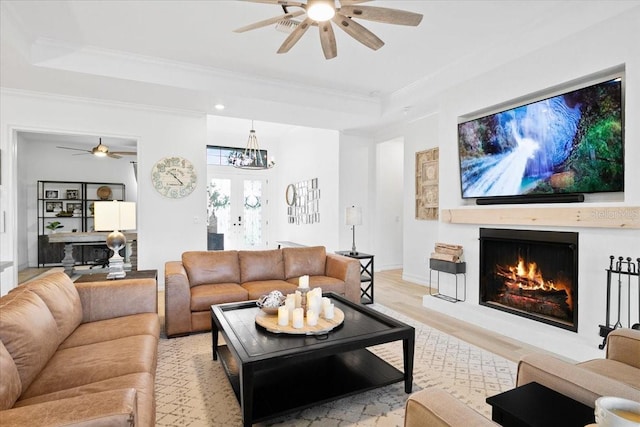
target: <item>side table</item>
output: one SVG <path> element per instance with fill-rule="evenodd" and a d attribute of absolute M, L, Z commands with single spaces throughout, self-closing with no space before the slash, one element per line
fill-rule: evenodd
<path fill-rule="evenodd" d="M 485 399 L 487 403 L 492 406 L 492 420 L 504 427 L 583 427 L 595 421 L 594 409 L 535 382 L 533 382 Z"/>
<path fill-rule="evenodd" d="M 435 291 L 433 293 L 433 287 L 430 286 L 430 295 L 452 302 L 465 301 L 466 297 L 466 263 L 462 262 L 456 263 L 430 258 L 429 263 L 429 283 L 431 286 L 431 274 L 433 270 L 437 271 L 437 279 Z M 440 272 L 451 274 L 455 275 L 455 296 L 446 295 L 440 292 Z M 463 274 L 464 278 L 463 296 L 461 300 L 458 297 L 458 274 Z"/>
<path fill-rule="evenodd" d="M 361 304 L 372 304 L 374 301 L 374 255 L 364 253 L 360 252 L 354 253 L 350 251 L 336 251 L 336 254 L 352 258 L 359 259 L 361 270 Z"/>

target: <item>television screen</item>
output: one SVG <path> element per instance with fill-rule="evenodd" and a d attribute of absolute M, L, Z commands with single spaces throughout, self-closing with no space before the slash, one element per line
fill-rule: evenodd
<path fill-rule="evenodd" d="M 458 124 L 458 137 L 462 194 L 463 198 L 606 192 L 622 191 L 624 187 L 624 154 L 622 110 L 622 83 L 620 78 L 611 80 Z"/>

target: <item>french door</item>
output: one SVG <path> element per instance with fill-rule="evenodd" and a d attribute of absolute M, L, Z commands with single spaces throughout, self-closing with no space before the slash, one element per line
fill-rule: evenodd
<path fill-rule="evenodd" d="M 267 180 L 256 175 L 230 174 L 219 174 L 209 168 L 208 177 L 208 189 L 207 193 L 208 201 L 208 246 L 210 250 L 217 249 L 233 250 L 250 249 L 265 249 L 267 245 Z"/>

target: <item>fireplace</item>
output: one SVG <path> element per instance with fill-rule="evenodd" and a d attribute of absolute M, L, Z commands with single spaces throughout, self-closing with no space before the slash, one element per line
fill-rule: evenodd
<path fill-rule="evenodd" d="M 578 324 L 578 233 L 503 229 L 492 229 L 480 228 L 480 304 L 486 306 L 577 332 Z"/>

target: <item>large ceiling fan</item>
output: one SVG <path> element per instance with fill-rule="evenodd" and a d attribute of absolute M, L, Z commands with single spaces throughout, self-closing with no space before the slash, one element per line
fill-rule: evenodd
<path fill-rule="evenodd" d="M 57 148 L 70 150 L 81 151 L 88 153 L 92 154 L 97 157 L 108 157 L 116 159 L 120 159 L 124 155 L 137 155 L 137 152 L 125 151 L 115 151 L 113 152 L 109 150 L 108 146 L 103 145 L 100 137 L 98 145 L 89 150 L 77 148 L 57 146 Z"/>
<path fill-rule="evenodd" d="M 396 9 L 359 5 L 371 0 L 338 0 L 336 5 L 336 0 L 309 0 L 305 2 L 284 0 L 243 0 L 249 2 L 273 4 L 281 6 L 285 13 L 281 15 L 239 28 L 233 31 L 240 33 L 274 24 L 279 28 L 292 30 L 277 52 L 282 53 L 288 52 L 304 34 L 310 26 L 318 26 L 323 53 L 326 59 L 331 59 L 337 56 L 337 49 L 335 36 L 331 22 L 361 43 L 374 50 L 381 48 L 385 43 L 370 31 L 353 19 L 360 19 L 398 25 L 418 26 L 423 18 L 422 14 Z M 303 15 L 307 16 L 301 21 L 292 19 Z"/>

